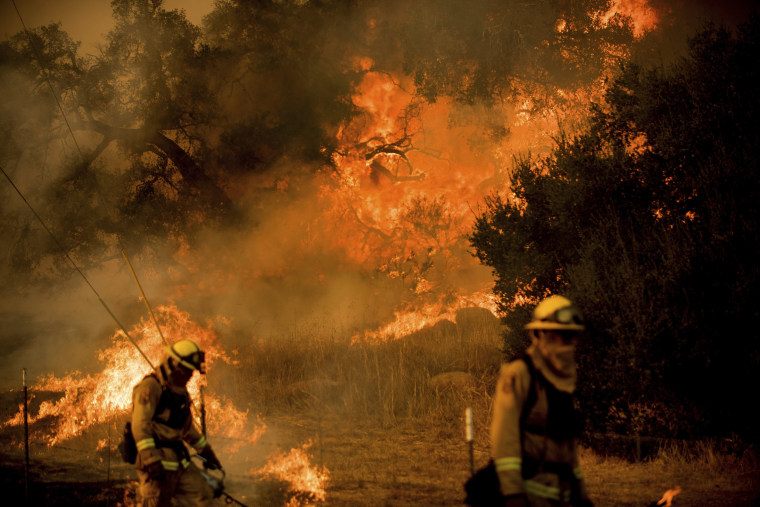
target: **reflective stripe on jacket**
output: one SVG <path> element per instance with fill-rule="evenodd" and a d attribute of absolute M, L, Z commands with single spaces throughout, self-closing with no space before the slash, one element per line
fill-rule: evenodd
<path fill-rule="evenodd" d="M 587 497 L 578 465 L 575 440 L 571 438 L 560 440 L 548 436 L 545 430 L 548 418 L 548 399 L 546 389 L 541 382 L 536 382 L 533 407 L 525 407 L 534 381 L 529 368 L 522 359 L 501 366 L 494 399 L 494 409 L 491 427 L 491 451 L 503 495 L 525 494 L 565 503 L 570 501 L 571 490 L 575 488 L 575 494 L 583 498 Z M 528 413 L 521 417 L 523 407 L 529 409 Z M 521 432 L 521 422 L 525 425 Z"/>
<path fill-rule="evenodd" d="M 205 437 L 196 429 L 189 411 L 178 429 L 164 424 L 170 420 L 170 407 L 164 408 L 161 414 L 156 414 L 156 409 L 159 405 L 164 388 L 155 375 L 147 375 L 133 390 L 133 397 L 132 430 L 138 451 L 137 461 L 135 465 L 139 470 L 159 460 L 167 471 L 174 471 L 187 467 L 190 463 L 184 447 L 176 447 L 184 441 L 200 450 L 207 445 Z M 182 395 L 183 391 L 175 390 L 175 394 Z"/>

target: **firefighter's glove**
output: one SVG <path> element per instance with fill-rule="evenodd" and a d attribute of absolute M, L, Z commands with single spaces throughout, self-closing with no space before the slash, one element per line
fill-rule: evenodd
<path fill-rule="evenodd" d="M 148 476 L 152 480 L 159 481 L 163 479 L 165 475 L 165 469 L 160 461 L 156 461 L 145 466 L 143 470 Z"/>
<path fill-rule="evenodd" d="M 526 496 L 522 494 L 515 495 L 510 495 L 505 497 L 504 507 L 529 507 L 529 505 Z"/>
<path fill-rule="evenodd" d="M 210 445 L 207 445 L 199 454 L 205 460 L 204 464 L 204 468 L 213 470 L 222 468 L 222 466 Z"/>

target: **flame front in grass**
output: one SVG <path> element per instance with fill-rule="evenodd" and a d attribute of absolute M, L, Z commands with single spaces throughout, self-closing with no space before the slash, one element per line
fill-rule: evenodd
<path fill-rule="evenodd" d="M 367 331 L 361 336 L 356 334 L 352 339 L 352 343 L 357 343 L 362 338 L 368 342 L 382 342 L 403 337 L 446 319 L 454 321 L 457 311 L 465 308 L 472 307 L 486 308 L 493 313 L 496 313 L 495 297 L 491 292 L 486 291 L 476 293 L 468 297 L 458 297 L 451 301 L 440 301 L 420 307 L 421 308 L 394 312 L 395 320 L 373 331 Z"/>
<path fill-rule="evenodd" d="M 312 466 L 306 451 L 311 445 L 309 441 L 299 448 L 293 448 L 286 454 L 277 455 L 269 460 L 267 464 L 259 470 L 253 470 L 253 474 L 271 477 L 287 482 L 293 496 L 286 505 L 290 507 L 295 507 L 301 505 L 311 505 L 325 500 L 326 496 L 325 487 L 329 477 L 327 469 L 323 467 L 319 469 Z"/>
<path fill-rule="evenodd" d="M 92 426 L 110 421 L 113 417 L 126 412 L 131 406 L 132 387 L 151 371 L 150 367 L 137 349 L 123 337 L 121 332 L 116 332 L 111 338 L 112 346 L 98 354 L 97 360 L 105 365 L 99 373 L 87 375 L 74 371 L 60 378 L 49 374 L 30 389 L 33 395 L 44 392 L 64 393 L 57 401 L 42 401 L 37 413 L 29 418 L 29 423 L 33 424 L 49 417 L 55 418 L 43 437 L 47 444 L 51 446 L 79 435 Z M 203 327 L 193 322 L 188 314 L 172 306 L 159 306 L 156 311 L 158 318 L 168 342 L 173 343 L 184 338 L 193 339 L 206 353 L 209 363 L 219 360 L 233 362 L 217 343 L 218 335 L 208 327 Z M 214 406 L 214 417 L 210 419 L 210 429 L 226 436 L 228 431 L 238 431 L 247 419 L 247 412 L 238 411 L 229 400 L 220 400 L 209 397 L 209 403 Z M 163 355 L 163 342 L 152 321 L 143 318 L 130 332 L 141 349 L 155 366 Z M 193 399 L 197 399 L 201 383 L 206 381 L 199 375 L 194 375 L 188 387 Z M 23 424 L 23 416 L 20 411 L 16 416 L 5 422 L 4 426 Z"/>

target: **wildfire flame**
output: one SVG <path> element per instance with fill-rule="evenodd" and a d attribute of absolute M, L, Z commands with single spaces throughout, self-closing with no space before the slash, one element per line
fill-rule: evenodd
<path fill-rule="evenodd" d="M 506 186 L 508 175 L 501 173 L 499 168 L 509 164 L 514 154 L 527 151 L 537 154 L 547 152 L 561 125 L 585 115 L 589 101 L 602 99 L 606 75 L 579 89 L 536 90 L 536 85 L 516 79 L 513 84 L 514 96 L 490 106 L 493 123 L 509 134 L 490 138 L 483 135 L 481 112 L 476 107 L 457 104 L 450 98 L 441 97 L 431 105 L 415 99 L 415 86 L 408 77 L 374 71 L 372 59 L 362 58 L 353 64 L 364 73 L 352 97 L 354 105 L 362 112 L 339 129 L 336 138 L 338 147 L 319 194 L 327 210 L 322 220 L 332 247 L 337 249 L 364 270 L 374 270 L 391 279 L 400 279 L 408 289 L 404 304 L 393 311 L 394 319 L 377 329 L 357 334 L 351 340 L 380 341 L 397 338 L 452 317 L 457 310 L 467 306 L 480 306 L 496 312 L 494 301 L 481 296 L 490 290 L 491 279 L 484 280 L 481 286 L 466 288 L 445 286 L 445 274 L 430 278 L 425 272 L 428 266 L 450 273 L 467 267 L 472 260 L 466 245 L 466 236 L 472 227 L 475 215 L 471 209 L 489 192 Z M 654 28 L 658 16 L 645 0 L 618 0 L 601 16 L 606 24 L 616 14 L 630 16 L 638 34 Z M 618 56 L 625 48 L 609 46 L 609 72 L 617 68 Z M 559 33 L 567 29 L 565 20 L 558 20 L 556 28 Z"/>
<path fill-rule="evenodd" d="M 447 319 L 453 321 L 458 310 L 474 306 L 489 309 L 492 313 L 496 313 L 496 306 L 495 297 L 492 293 L 483 291 L 468 297 L 460 297 L 450 303 L 438 302 L 424 306 L 419 309 L 395 312 L 395 320 L 375 330 L 367 331 L 362 335 L 355 335 L 352 339 L 352 343 L 358 343 L 362 337 L 367 342 L 382 342 L 392 339 L 397 339 Z"/>
<path fill-rule="evenodd" d="M 319 469 L 311 466 L 306 450 L 311 446 L 310 440 L 300 448 L 291 449 L 287 454 L 278 455 L 273 458 L 260 470 L 251 470 L 251 474 L 267 476 L 286 481 L 290 484 L 290 490 L 295 496 L 288 501 L 287 506 L 292 507 L 299 505 L 307 505 L 325 500 L 326 496 L 325 487 L 329 477 L 327 469 L 323 467 Z M 305 502 L 300 496 L 306 496 Z"/>
<path fill-rule="evenodd" d="M 665 505 L 665 507 L 672 507 L 672 502 L 675 496 L 682 492 L 681 486 L 676 486 L 676 488 L 667 490 L 664 494 L 662 498 L 657 503 L 657 505 Z"/>
<path fill-rule="evenodd" d="M 42 401 L 37 414 L 29 416 L 29 423 L 33 424 L 48 417 L 54 417 L 55 421 L 50 432 L 45 438 L 47 445 L 52 446 L 82 434 L 87 429 L 98 424 L 106 423 L 123 414 L 131 407 L 132 388 L 150 371 L 150 367 L 137 349 L 123 337 L 120 331 L 111 336 L 112 346 L 98 354 L 98 361 L 105 364 L 103 370 L 96 374 L 86 375 L 74 370 L 60 379 L 52 375 L 44 377 L 30 389 L 33 395 L 40 392 L 62 392 L 63 396 L 56 401 Z M 182 338 L 190 338 L 201 346 L 206 352 L 209 364 L 220 360 L 234 365 L 234 361 L 216 344 L 217 336 L 211 329 L 194 324 L 187 313 L 179 310 L 173 306 L 160 306 L 156 311 L 167 341 L 172 343 Z M 246 423 L 248 413 L 239 411 L 227 398 L 207 397 L 207 405 L 213 408 L 209 413 L 208 427 L 213 433 L 223 436 L 238 436 Z M 158 363 L 163 353 L 163 342 L 152 321 L 144 319 L 129 332 L 155 367 Z M 196 374 L 187 386 L 192 398 L 198 400 L 199 391 L 205 380 Z M 14 426 L 23 424 L 23 414 L 21 406 L 20 411 L 12 418 L 5 422 L 3 426 Z M 260 435 L 261 431 L 257 430 L 253 435 Z"/>
<path fill-rule="evenodd" d="M 367 72 L 358 87 L 352 101 L 365 113 L 341 128 L 337 136 L 340 148 L 333 158 L 334 170 L 322 188 L 322 197 L 331 206 L 325 221 L 337 243 L 358 263 L 380 266 L 393 257 L 421 248 L 443 249 L 449 247 L 463 236 L 470 226 L 471 214 L 468 202 L 476 202 L 481 196 L 480 184 L 491 176 L 493 171 L 489 164 L 482 162 L 463 140 L 471 136 L 473 127 L 448 128 L 447 117 L 453 105 L 444 101 L 439 104 L 422 107 L 414 102 L 413 94 L 404 90 L 413 89 L 413 85 L 399 78 L 376 72 Z M 422 131 L 422 124 L 426 125 L 425 136 Z"/>
<path fill-rule="evenodd" d="M 335 247 L 357 265 L 383 272 L 389 279 L 409 279 L 410 295 L 417 298 L 395 311 L 393 322 L 354 336 L 352 340 L 383 341 L 402 337 L 455 315 L 462 308 L 477 306 L 496 312 L 495 297 L 487 287 L 465 293 L 446 293 L 424 272 L 404 272 L 400 266 L 406 259 L 437 256 L 447 262 L 447 270 L 455 270 L 472 259 L 463 244 L 475 218 L 471 207 L 506 178 L 498 172 L 517 152 L 544 152 L 564 116 L 586 107 L 590 99 L 601 95 L 603 79 L 579 90 L 556 90 L 549 100 L 558 107 L 538 110 L 536 94 L 529 84 L 514 81 L 515 96 L 494 105 L 492 115 L 503 119 L 494 123 L 494 130 L 510 131 L 497 141 L 483 136 L 482 124 L 463 120 L 451 121 L 461 106 L 442 96 L 435 104 L 418 103 L 411 78 L 374 71 L 374 61 L 359 57 L 354 66 L 364 73 L 351 100 L 362 113 L 342 126 L 336 134 L 337 149 L 323 178 L 319 196 L 327 211 L 317 219 Z M 50 447 L 82 434 L 87 428 L 110 421 L 129 410 L 133 386 L 150 370 L 141 354 L 118 332 L 111 336 L 112 345 L 97 356 L 104 369 L 95 375 L 72 372 L 61 378 L 48 374 L 31 389 L 32 395 L 45 391 L 63 393 L 59 400 L 41 402 L 38 412 L 29 418 L 31 425 L 49 417 L 55 420 L 45 440 Z M 309 443 L 271 458 L 265 467 L 251 472 L 287 480 L 293 493 L 306 495 L 310 502 L 325 501 L 328 470 L 311 466 L 307 453 Z M 170 305 L 155 309 L 168 342 L 192 338 L 206 351 L 208 362 L 236 363 L 220 346 L 215 332 L 193 322 L 188 314 Z M 267 428 L 260 419 L 250 431 L 247 411 L 238 410 L 229 399 L 206 395 L 209 433 L 254 443 Z M 658 14 L 646 0 L 616 0 L 599 19 L 606 24 L 618 13 L 632 17 L 635 36 L 640 37 L 658 24 Z M 163 343 L 152 321 L 144 319 L 129 332 L 155 365 L 163 353 Z M 205 379 L 196 374 L 187 388 L 196 401 Z M 199 271 L 186 247 L 177 254 L 191 271 Z M 669 505 L 681 488 L 667 491 L 658 505 Z M 2 426 L 23 424 L 22 408 Z M 565 20 L 557 20 L 556 31 L 559 35 L 568 29 Z M 277 188 L 287 188 L 287 178 L 277 182 Z M 109 444 L 101 439 L 99 448 Z"/>
<path fill-rule="evenodd" d="M 654 29 L 659 21 L 659 15 L 655 9 L 650 5 L 648 0 L 615 0 L 609 10 L 601 16 L 602 21 L 606 23 L 617 13 L 630 17 L 633 23 L 633 32 L 635 37 L 640 38 L 646 33 Z"/>
<path fill-rule="evenodd" d="M 106 365 L 100 373 L 85 376 L 80 372 L 72 372 L 61 378 L 49 374 L 31 388 L 32 395 L 43 392 L 63 392 L 58 401 L 43 401 L 37 413 L 27 418 L 30 425 L 51 416 L 54 420 L 53 426 L 42 438 L 50 447 L 75 438 L 94 425 L 111 421 L 115 417 L 124 415 L 131 406 L 132 387 L 151 369 L 136 348 L 123 337 L 120 331 L 111 336 L 112 346 L 98 354 L 98 360 Z M 226 452 L 236 452 L 244 443 L 255 443 L 266 430 L 266 426 L 259 418 L 251 431 L 248 421 L 248 411 L 241 411 L 227 398 L 205 395 L 205 402 L 208 415 L 207 426 L 212 435 L 232 439 L 232 444 L 226 446 Z M 275 476 L 290 483 L 290 488 L 311 500 L 323 500 L 325 496 L 324 484 L 327 478 L 327 469 L 319 471 L 310 466 L 305 450 L 311 444 L 307 443 L 304 447 L 293 449 L 289 454 L 272 458 L 261 473 Z M 181 338 L 191 338 L 206 351 L 209 364 L 218 361 L 236 364 L 219 345 L 217 334 L 209 328 L 194 323 L 188 314 L 172 306 L 161 306 L 155 310 L 165 336 L 169 344 Z M 152 321 L 143 319 L 129 333 L 153 364 L 157 364 L 163 352 L 163 343 Z M 205 380 L 195 375 L 187 388 L 195 400 Z M 15 426 L 24 424 L 22 405 L 17 414 L 2 426 Z M 109 439 L 99 439 L 96 449 L 105 449 L 109 444 Z M 290 506 L 300 505 L 300 500 L 292 499 Z"/>

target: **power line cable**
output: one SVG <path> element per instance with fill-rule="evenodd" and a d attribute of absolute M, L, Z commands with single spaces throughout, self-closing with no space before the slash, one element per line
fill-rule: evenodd
<path fill-rule="evenodd" d="M 168 344 L 159 325 L 152 308 L 134 270 L 125 250 L 122 248 L 121 252 L 134 279 L 141 294 L 146 307 L 155 325 L 164 344 L 164 346 L 168 346 Z"/>
<path fill-rule="evenodd" d="M 29 41 L 29 43 L 38 60 L 41 69 L 43 70 L 44 76 L 53 97 L 60 111 L 66 125 L 71 135 L 78 152 L 83 159 L 84 156 L 75 136 L 61 103 L 50 79 L 49 71 L 44 67 L 40 52 L 34 42 L 32 37 L 14 0 L 11 0 L 12 3 Z"/>
<path fill-rule="evenodd" d="M 37 212 L 32 206 L 4 169 L 0 165 L 0 170 L 13 188 L 30 210 L 61 251 L 77 272 L 84 280 L 98 299 L 102 305 L 124 334 L 136 348 L 142 356 L 155 371 L 155 368 L 150 360 L 140 348 L 134 339 L 131 337 L 122 324 L 102 298 L 96 289 L 67 252 L 54 234 Z"/>
<path fill-rule="evenodd" d="M 38 61 L 44 77 L 80 156 L 84 160 L 83 153 L 50 78 L 50 71 L 45 68 L 40 50 L 38 49 L 14 0 L 11 0 L 28 40 L 30 46 Z M 151 362 L 127 332 L 124 327 L 106 304 L 92 285 L 73 261 L 66 251 L 41 218 L 29 203 L 4 170 L 0 168 L 5 176 L 33 213 L 38 220 L 53 239 L 59 248 L 90 287 L 106 310 L 152 368 L 156 369 Z M 128 259 L 120 237 L 116 234 L 116 239 L 122 247 L 122 253 L 136 281 L 151 316 L 166 346 L 166 341 L 134 271 Z"/>

